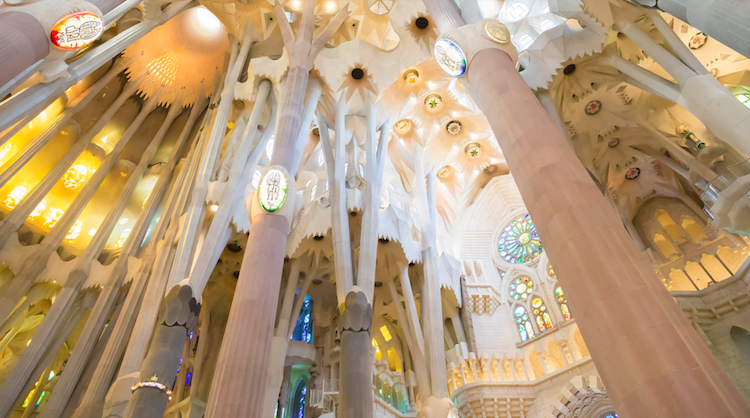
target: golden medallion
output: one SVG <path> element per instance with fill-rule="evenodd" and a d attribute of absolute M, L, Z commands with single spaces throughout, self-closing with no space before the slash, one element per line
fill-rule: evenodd
<path fill-rule="evenodd" d="M 488 19 L 484 25 L 484 29 L 486 33 L 490 38 L 496 42 L 501 43 L 506 43 L 510 41 L 510 33 L 506 26 L 496 20 Z"/>

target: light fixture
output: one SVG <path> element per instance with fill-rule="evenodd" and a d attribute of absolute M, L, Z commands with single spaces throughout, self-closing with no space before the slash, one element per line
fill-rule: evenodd
<path fill-rule="evenodd" d="M 425 97 L 424 104 L 426 110 L 432 113 L 435 113 L 441 110 L 443 106 L 443 102 L 441 97 L 437 94 L 430 94 Z"/>
<path fill-rule="evenodd" d="M 467 157 L 471 159 L 475 159 L 481 156 L 482 152 L 482 148 L 480 144 L 476 142 L 468 144 L 465 148 L 465 153 Z"/>
<path fill-rule="evenodd" d="M 403 78 L 405 82 L 409 87 L 413 87 L 419 84 L 420 80 L 420 76 L 418 71 L 414 69 L 409 69 L 411 70 L 408 70 L 404 73 Z"/>
<path fill-rule="evenodd" d="M 402 135 L 406 134 L 410 132 L 412 128 L 412 124 L 410 120 L 408 119 L 400 119 L 394 126 L 395 131 L 399 134 Z"/>
<path fill-rule="evenodd" d="M 451 120 L 453 121 L 449 121 L 446 125 L 446 130 L 449 134 L 453 135 L 457 135 L 461 132 L 462 126 L 461 122 L 460 122 L 456 120 Z"/>
<path fill-rule="evenodd" d="M 88 231 L 88 235 L 93 237 L 96 234 L 97 230 L 98 229 L 94 228 Z"/>
<path fill-rule="evenodd" d="M 218 210 L 219 206 L 219 205 L 214 204 L 210 206 L 211 211 L 216 212 Z"/>
<path fill-rule="evenodd" d="M 447 165 L 438 170 L 437 174 L 436 174 L 439 179 L 444 180 L 448 179 L 451 175 L 452 174 L 452 170 L 451 166 Z"/>
<path fill-rule="evenodd" d="M 325 10 L 330 13 L 336 11 L 338 7 L 337 1 L 331 0 L 325 3 Z"/>

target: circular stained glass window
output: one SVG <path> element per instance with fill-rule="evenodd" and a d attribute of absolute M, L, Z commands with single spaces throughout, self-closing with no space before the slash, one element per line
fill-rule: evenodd
<path fill-rule="evenodd" d="M 534 224 L 529 215 L 524 215 L 511 222 L 502 232 L 498 242 L 498 250 L 501 256 L 506 262 L 518 264 L 528 262 L 539 256 L 543 251 L 543 247 Z"/>
<path fill-rule="evenodd" d="M 510 287 L 510 296 L 516 300 L 526 299 L 530 295 L 533 290 L 533 281 L 528 277 L 525 276 L 516 278 L 511 284 Z"/>

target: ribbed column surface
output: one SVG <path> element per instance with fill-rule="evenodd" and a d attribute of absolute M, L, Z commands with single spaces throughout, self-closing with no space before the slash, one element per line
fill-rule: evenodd
<path fill-rule="evenodd" d="M 205 418 L 261 417 L 265 383 L 267 379 L 272 338 L 289 224 L 285 216 L 273 215 L 259 215 L 254 218 L 234 296 L 213 380 L 205 414 Z"/>
<path fill-rule="evenodd" d="M 46 33 L 39 21 L 31 15 L 23 12 L 11 11 L 0 14 L 0 88 L 37 61 L 47 56 L 50 48 Z"/>
<path fill-rule="evenodd" d="M 606 199 L 597 188 L 572 148 L 550 121 L 542 106 L 516 70 L 509 56 L 501 50 L 487 49 L 476 54 L 469 66 L 468 79 L 502 149 L 522 196 L 570 302 L 571 308 L 607 390 L 621 416 L 643 418 L 656 417 L 750 417 L 750 409 L 680 310 L 665 287 L 655 274 L 649 261 L 638 251 Z"/>

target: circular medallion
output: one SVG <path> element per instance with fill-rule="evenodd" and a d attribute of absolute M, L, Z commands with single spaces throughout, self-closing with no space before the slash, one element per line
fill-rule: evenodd
<path fill-rule="evenodd" d="M 466 156 L 470 159 L 475 159 L 481 156 L 482 152 L 482 148 L 480 144 L 475 142 L 468 144 L 465 148 L 465 152 Z"/>
<path fill-rule="evenodd" d="M 710 74 L 716 78 L 717 76 L 718 78 L 719 70 L 716 68 L 712 68 L 709 72 Z"/>
<path fill-rule="evenodd" d="M 640 168 L 636 167 L 633 167 L 626 172 L 625 177 L 628 180 L 634 180 L 638 178 L 641 172 Z"/>
<path fill-rule="evenodd" d="M 103 20 L 98 16 L 89 12 L 79 12 L 67 15 L 58 21 L 53 27 L 50 33 L 50 41 L 58 48 L 64 50 L 76 50 L 95 41 L 103 33 Z"/>
<path fill-rule="evenodd" d="M 441 96 L 434 94 L 429 94 L 424 101 L 424 105 L 427 111 L 432 112 L 430 113 L 435 113 L 441 110 L 443 106 L 443 102 Z"/>
<path fill-rule="evenodd" d="M 597 100 L 593 100 L 588 103 L 585 108 L 585 113 L 588 115 L 596 115 L 601 110 L 602 104 L 601 102 Z"/>
<path fill-rule="evenodd" d="M 439 179 L 444 180 L 451 176 L 452 170 L 451 166 L 444 166 L 438 170 L 437 174 L 436 174 Z"/>
<path fill-rule="evenodd" d="M 456 43 L 448 39 L 441 39 L 436 42 L 434 49 L 434 54 L 438 63 L 443 70 L 450 75 L 456 77 L 462 77 L 466 72 L 467 65 L 465 53 L 460 49 Z"/>
<path fill-rule="evenodd" d="M 534 286 L 533 282 L 530 278 L 526 276 L 516 278 L 512 283 L 511 282 L 509 295 L 516 300 L 526 299 L 532 292 Z"/>
<path fill-rule="evenodd" d="M 543 251 L 543 247 L 534 224 L 529 215 L 524 215 L 512 221 L 502 232 L 498 241 L 498 250 L 502 258 L 507 262 L 517 264 L 528 262 L 539 256 Z"/>
<path fill-rule="evenodd" d="M 492 40 L 499 43 L 506 43 L 510 41 L 510 33 L 506 26 L 496 20 L 492 19 L 488 19 L 485 21 L 484 28 L 485 32 L 489 37 Z"/>
<path fill-rule="evenodd" d="M 459 121 L 453 120 L 449 122 L 448 122 L 446 126 L 446 129 L 449 134 L 453 135 L 457 135 L 461 131 L 462 125 Z"/>
<path fill-rule="evenodd" d="M 412 127 L 411 121 L 407 119 L 402 119 L 397 122 L 396 123 L 394 127 L 396 132 L 399 134 L 403 135 L 408 133 L 411 131 Z"/>
<path fill-rule="evenodd" d="M 677 127 L 675 132 L 681 135 L 684 135 L 689 132 L 690 132 L 689 127 L 690 126 L 686 123 L 680 123 Z"/>
<path fill-rule="evenodd" d="M 410 69 L 405 72 L 403 77 L 405 82 L 407 86 L 412 87 L 416 86 L 420 81 L 420 77 L 419 72 L 413 69 Z"/>
<path fill-rule="evenodd" d="M 285 174 L 282 170 L 275 168 L 270 168 L 262 178 L 258 187 L 258 197 L 261 208 L 265 211 L 271 213 L 279 210 L 283 205 L 287 196 L 288 190 L 288 181 Z"/>
<path fill-rule="evenodd" d="M 698 49 L 702 47 L 706 44 L 708 37 L 707 35 L 702 32 L 699 32 L 696 34 L 690 39 L 689 44 L 690 49 L 694 49 L 694 50 Z"/>
<path fill-rule="evenodd" d="M 610 148 L 614 148 L 618 146 L 620 142 L 619 138 L 613 138 L 609 140 L 608 145 Z"/>

